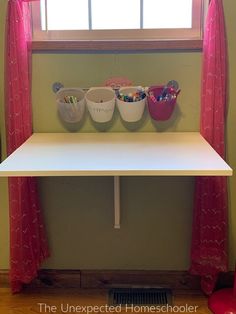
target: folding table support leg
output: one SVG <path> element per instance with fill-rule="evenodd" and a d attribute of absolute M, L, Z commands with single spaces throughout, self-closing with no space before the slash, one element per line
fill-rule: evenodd
<path fill-rule="evenodd" d="M 115 219 L 114 228 L 116 229 L 120 229 L 120 177 L 118 176 L 114 176 L 114 221 Z"/>

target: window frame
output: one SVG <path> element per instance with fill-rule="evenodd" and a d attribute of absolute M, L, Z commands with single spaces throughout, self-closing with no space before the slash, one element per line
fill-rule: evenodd
<path fill-rule="evenodd" d="M 204 13 L 206 9 L 207 0 L 193 0 L 193 6 L 192 15 L 193 27 L 190 29 L 175 28 L 177 29 L 160 29 L 152 30 L 148 29 L 130 30 L 95 30 L 47 31 L 41 31 L 40 5 L 40 1 L 35 1 L 31 3 L 33 22 L 32 20 L 33 32 L 33 37 L 32 48 L 37 51 L 40 50 L 59 50 L 98 51 L 136 51 L 165 50 L 174 49 L 178 50 L 189 49 L 198 50 L 202 48 L 203 25 L 204 19 Z"/>

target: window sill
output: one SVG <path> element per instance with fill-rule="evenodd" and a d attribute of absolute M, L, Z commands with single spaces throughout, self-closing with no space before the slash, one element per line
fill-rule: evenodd
<path fill-rule="evenodd" d="M 91 51 L 93 52 L 98 51 L 139 51 L 146 52 L 164 50 L 171 50 L 175 51 L 188 50 L 202 50 L 202 40 L 198 39 L 186 39 L 182 40 L 140 40 L 142 41 L 130 40 L 115 41 L 109 40 L 100 41 L 90 40 L 83 40 L 79 41 L 73 40 L 66 41 L 62 40 L 38 41 L 33 41 L 32 46 L 33 52 L 45 52 L 76 51 L 80 52 Z"/>

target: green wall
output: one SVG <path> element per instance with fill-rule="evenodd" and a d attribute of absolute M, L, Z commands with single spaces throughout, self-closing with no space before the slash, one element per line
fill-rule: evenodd
<path fill-rule="evenodd" d="M 113 230 L 113 183 L 110 177 L 64 178 L 39 178 L 40 192 L 52 255 L 43 266 L 48 268 L 85 269 L 161 269 L 183 270 L 188 268 L 191 231 L 193 188 L 194 179 L 190 177 L 122 177 L 121 182 L 121 197 L 122 219 L 120 230 Z M 43 54 L 33 54 L 33 120 L 35 132 L 68 132 L 68 126 L 61 123 L 57 115 L 55 100 L 55 96 L 51 90 L 52 82 L 59 81 L 66 86 L 77 86 L 84 87 L 100 85 L 108 78 L 114 76 L 126 76 L 136 84 L 146 86 L 164 83 L 171 79 L 176 79 L 180 84 L 182 91 L 179 98 L 179 105 L 172 119 L 166 123 L 153 123 L 146 113 L 142 122 L 136 126 L 136 132 L 171 131 L 199 131 L 199 102 L 201 71 L 201 52 L 159 52 L 158 53 L 102 54 L 81 54 L 73 53 Z M 234 58 L 236 48 L 233 36 L 236 25 L 233 15 L 236 8 L 235 0 L 227 0 L 224 5 L 229 38 L 230 72 L 231 85 L 228 124 L 228 147 L 230 164 L 234 168 L 236 161 L 236 149 L 234 145 L 233 132 L 236 127 L 232 117 L 236 114 L 234 106 L 235 98 L 232 87 L 235 83 L 236 65 Z M 8 218 L 6 180 L 1 179 L 0 229 L 0 269 L 8 268 Z M 88 115 L 83 124 L 71 130 L 81 132 L 95 132 L 100 131 L 123 132 L 132 131 L 131 127 L 123 124 L 116 111 L 113 121 L 104 128 L 93 123 Z M 232 191 L 234 178 L 230 180 L 230 247 L 231 269 L 235 258 L 236 247 L 236 198 Z M 6 0 L 0 0 L 0 70 L 3 65 L 3 24 Z M 3 70 L 0 71 L 0 102 L 2 115 L 3 94 L 2 90 Z M 1 114 L 2 139 L 5 143 L 3 119 Z"/>
<path fill-rule="evenodd" d="M 7 179 L 3 178 L 0 178 L 0 269 L 4 269 L 8 268 L 9 252 L 9 229 L 8 208 L 8 200 L 7 183 Z M 1 135 L 0 141 L 2 145 L 1 155 L 5 155 L 5 128 L 3 108 L 4 94 L 4 82 L 3 84 L 4 76 L 4 65 L 3 61 L 4 55 L 4 25 L 6 6 L 7 1 L 3 0 L 0 0 L 0 137 Z M 1 158 L 4 156 L 0 156 Z"/>
<path fill-rule="evenodd" d="M 225 12 L 228 42 L 229 64 L 229 103 L 227 121 L 227 138 L 228 160 L 229 163 L 235 172 L 236 169 L 236 144 L 235 140 L 236 128 L 236 96 L 235 92 L 236 80 L 236 42 L 235 37 L 236 21 L 235 17 L 236 7 L 236 1 L 232 0 L 224 0 L 224 6 Z M 235 191 L 236 185 L 236 176 L 234 173 L 234 176 L 230 178 L 229 191 L 229 224 L 230 256 L 231 268 L 234 269 L 236 258 L 236 195 Z"/>

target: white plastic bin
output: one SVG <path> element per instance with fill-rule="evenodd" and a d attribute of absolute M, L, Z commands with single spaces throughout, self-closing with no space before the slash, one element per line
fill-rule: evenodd
<path fill-rule="evenodd" d="M 110 121 L 112 118 L 115 106 L 115 93 L 113 89 L 109 87 L 94 87 L 89 89 L 85 96 L 86 101 L 88 110 L 92 118 L 95 122 L 99 122 L 102 123 Z"/>
<path fill-rule="evenodd" d="M 126 102 L 118 98 L 117 99 L 117 106 L 121 116 L 124 121 L 129 122 L 136 122 L 140 120 L 141 119 L 144 112 L 146 101 L 146 96 L 144 99 L 137 101 L 130 102 Z M 124 87 L 119 90 L 119 92 L 125 95 L 127 95 L 131 93 L 135 93 L 138 89 L 137 87 Z"/>
<path fill-rule="evenodd" d="M 85 94 L 83 90 L 79 88 L 62 88 L 56 93 L 56 98 L 58 109 L 60 115 L 63 120 L 69 123 L 75 123 L 80 121 L 83 117 L 85 109 L 85 97 L 84 99 Z M 68 103 L 64 100 L 66 96 L 72 96 L 76 97 L 77 101 L 77 103 Z"/>

